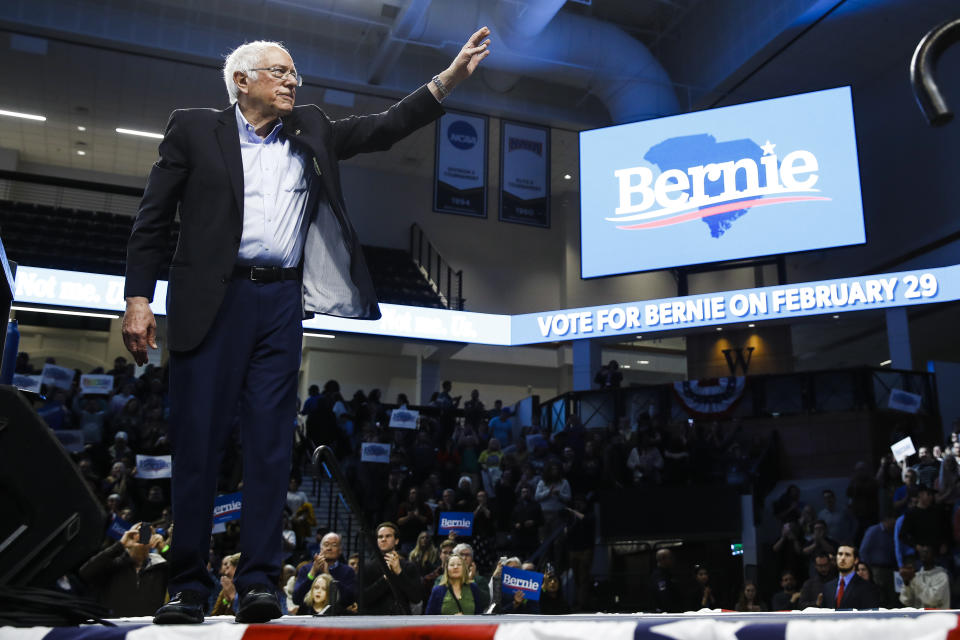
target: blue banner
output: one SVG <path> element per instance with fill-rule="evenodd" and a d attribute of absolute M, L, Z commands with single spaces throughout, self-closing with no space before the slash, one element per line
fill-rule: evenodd
<path fill-rule="evenodd" d="M 390 463 L 391 444 L 364 442 L 361 446 L 361 462 L 382 463 Z"/>
<path fill-rule="evenodd" d="M 523 124 L 502 120 L 501 125 L 500 207 L 499 220 L 543 227 L 550 227 L 550 133 L 548 128 L 536 125 Z"/>
<path fill-rule="evenodd" d="M 132 524 L 127 522 L 119 517 L 118 515 L 114 514 L 111 519 L 107 532 L 107 536 L 115 540 L 120 540 L 125 532 L 131 528 Z"/>
<path fill-rule="evenodd" d="M 538 601 L 540 598 L 540 592 L 543 582 L 544 575 L 541 573 L 523 570 L 504 566 L 502 569 L 502 593 L 512 598 L 516 591 L 523 592 L 525 599 Z"/>
<path fill-rule="evenodd" d="M 850 87 L 839 88 L 580 132 L 581 276 L 586 278 L 865 243 L 865 232 Z"/>
<path fill-rule="evenodd" d="M 230 521 L 239 519 L 241 517 L 242 497 L 242 492 L 235 492 L 237 493 L 225 494 L 217 497 L 215 503 L 213 511 L 213 525 L 222 524 Z"/>
<path fill-rule="evenodd" d="M 438 212 L 486 217 L 487 182 L 487 117 L 448 112 L 437 121 L 434 192 L 434 210 Z"/>
<path fill-rule="evenodd" d="M 471 536 L 473 524 L 474 516 L 473 512 L 441 512 L 438 521 L 438 529 L 437 533 L 440 535 L 446 535 L 453 532 L 461 536 Z"/>

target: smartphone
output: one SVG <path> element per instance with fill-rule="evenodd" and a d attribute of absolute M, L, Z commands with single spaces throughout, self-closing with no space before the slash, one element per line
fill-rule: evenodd
<path fill-rule="evenodd" d="M 141 544 L 149 544 L 151 538 L 152 530 L 150 523 L 145 522 L 141 522 L 139 530 L 139 538 L 138 542 Z"/>

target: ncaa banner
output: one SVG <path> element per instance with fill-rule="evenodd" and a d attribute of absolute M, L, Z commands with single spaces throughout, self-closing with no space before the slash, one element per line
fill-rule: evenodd
<path fill-rule="evenodd" d="M 520 569 L 504 566 L 502 569 L 502 584 L 501 589 L 502 593 L 512 598 L 517 591 L 523 592 L 525 599 L 537 601 L 540 599 L 540 590 L 543 583 L 544 574 L 538 572 L 526 571 Z"/>
<path fill-rule="evenodd" d="M 438 521 L 438 535 L 446 535 L 453 532 L 461 536 L 468 537 L 472 535 L 472 531 L 474 516 L 473 512 L 441 512 Z"/>
<path fill-rule="evenodd" d="M 587 278 L 858 244 L 866 242 L 850 87 L 839 88 L 580 132 L 581 227 L 581 276 Z"/>
<path fill-rule="evenodd" d="M 550 224 L 549 197 L 550 191 L 549 163 L 550 151 L 548 128 L 502 120 L 501 124 L 500 203 L 499 220 L 549 228 Z"/>
<path fill-rule="evenodd" d="M 488 121 L 486 117 L 454 112 L 448 112 L 437 121 L 435 160 L 434 200 L 433 211 L 481 217 L 486 217 L 487 184 L 487 137 Z"/>
<path fill-rule="evenodd" d="M 242 501 L 242 492 L 236 492 L 234 493 L 221 495 L 216 498 L 213 513 L 213 522 L 214 526 L 223 525 L 227 522 L 240 519 L 241 515 Z"/>
<path fill-rule="evenodd" d="M 170 478 L 172 469 L 172 456 L 168 455 L 156 456 L 150 456 L 138 454 L 136 457 L 136 477 L 143 479 L 157 479 Z"/>

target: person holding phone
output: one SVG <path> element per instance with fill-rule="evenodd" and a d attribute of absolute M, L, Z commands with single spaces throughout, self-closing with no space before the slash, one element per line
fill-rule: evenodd
<path fill-rule="evenodd" d="M 82 580 L 96 589 L 99 602 L 109 609 L 114 617 L 149 616 L 165 601 L 168 579 L 168 565 L 158 551 L 165 543 L 163 537 L 155 532 L 149 523 L 142 522 L 134 525 L 124 533 L 119 541 L 89 559 L 80 569 L 79 573 Z"/>

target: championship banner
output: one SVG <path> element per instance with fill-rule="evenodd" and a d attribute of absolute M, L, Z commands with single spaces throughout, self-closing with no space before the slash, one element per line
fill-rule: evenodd
<path fill-rule="evenodd" d="M 745 388 L 745 378 L 729 376 L 709 379 L 673 382 L 675 396 L 681 401 L 688 412 L 699 417 L 709 417 L 725 414 L 731 410 L 742 396 Z"/>
<path fill-rule="evenodd" d="M 241 515 L 242 499 L 242 492 L 221 495 L 216 498 L 213 513 L 213 522 L 214 526 L 223 525 L 227 522 L 240 519 Z"/>
<path fill-rule="evenodd" d="M 106 533 L 109 538 L 116 540 L 120 540 L 125 532 L 131 528 L 132 524 L 122 519 L 118 515 L 114 514 L 111 518 L 109 526 Z"/>
<path fill-rule="evenodd" d="M 548 128 L 534 125 L 521 124 L 502 120 L 501 125 L 500 210 L 499 219 L 503 221 L 550 228 L 549 198 L 550 190 L 549 164 L 550 152 Z"/>
<path fill-rule="evenodd" d="M 137 454 L 136 459 L 136 477 L 142 479 L 162 479 L 171 477 L 172 467 L 171 455 L 151 456 Z"/>
<path fill-rule="evenodd" d="M 459 214 L 486 218 L 487 182 L 487 117 L 448 112 L 437 121 L 436 139 L 434 193 L 433 209 L 438 212 Z"/>
<path fill-rule="evenodd" d="M 361 456 L 361 462 L 382 463 L 389 463 L 390 457 L 391 445 L 380 443 L 362 443 Z"/>
<path fill-rule="evenodd" d="M 543 583 L 544 574 L 538 572 L 526 571 L 520 569 L 504 566 L 502 569 L 502 593 L 512 598 L 517 591 L 523 592 L 525 599 L 530 600 L 539 601 L 540 597 L 540 590 Z"/>
<path fill-rule="evenodd" d="M 76 372 L 72 369 L 51 364 L 44 364 L 41 379 L 42 383 L 50 387 L 56 387 L 70 390 Z"/>
<path fill-rule="evenodd" d="M 80 395 L 97 394 L 107 395 L 112 391 L 114 383 L 114 376 L 106 374 L 83 374 L 80 379 Z"/>
<path fill-rule="evenodd" d="M 390 428 L 409 429 L 416 429 L 419 417 L 419 412 L 404 408 L 398 408 L 391 411 L 389 426 Z"/>
<path fill-rule="evenodd" d="M 474 516 L 473 512 L 441 512 L 438 521 L 438 535 L 446 535 L 453 531 L 458 535 L 468 537 L 472 535 L 472 531 Z"/>

